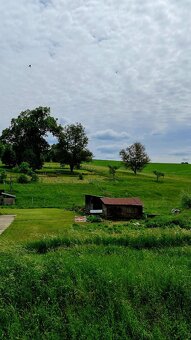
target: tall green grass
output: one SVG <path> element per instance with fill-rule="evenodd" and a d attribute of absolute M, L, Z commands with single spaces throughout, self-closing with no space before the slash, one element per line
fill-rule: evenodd
<path fill-rule="evenodd" d="M 168 247 L 179 246 L 191 245 L 191 236 L 190 232 L 183 231 L 177 228 L 174 232 L 170 231 L 164 231 L 156 234 L 148 234 L 144 231 L 134 235 L 135 234 L 115 235 L 116 236 L 108 235 L 103 235 L 95 234 L 90 237 L 74 237 L 70 236 L 60 237 L 49 237 L 34 241 L 31 241 L 26 244 L 26 249 L 32 251 L 39 253 L 45 253 L 49 251 L 54 250 L 61 247 L 74 247 L 77 245 L 90 245 L 119 246 L 130 247 L 136 249 L 148 249 Z"/>
<path fill-rule="evenodd" d="M 190 288 L 189 253 L 185 253 L 181 261 L 179 256 L 173 258 L 168 254 L 168 250 L 163 254 L 146 250 L 137 251 L 113 246 L 108 247 L 100 246 L 77 247 L 69 251 L 52 253 L 42 257 L 18 256 L 7 254 L 1 257 L 0 270 L 1 277 L 0 294 L 1 298 L 0 303 L 0 338 L 7 339 L 90 339 L 189 339 L 191 328 L 191 315 L 190 311 L 191 301 Z"/>

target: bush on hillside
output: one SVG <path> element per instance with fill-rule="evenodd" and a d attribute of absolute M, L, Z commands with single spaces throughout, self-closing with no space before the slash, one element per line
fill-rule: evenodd
<path fill-rule="evenodd" d="M 186 192 L 185 191 L 182 195 L 181 199 L 181 203 L 182 207 L 187 209 L 191 208 L 191 194 Z"/>
<path fill-rule="evenodd" d="M 30 182 L 30 177 L 24 174 L 22 174 L 17 178 L 17 182 L 22 184 L 26 184 Z"/>
<path fill-rule="evenodd" d="M 145 222 L 145 226 L 148 228 L 162 228 L 179 226 L 181 228 L 187 229 L 191 229 L 191 221 L 188 217 L 178 215 L 180 216 L 160 216 L 150 219 L 149 219 Z"/>
<path fill-rule="evenodd" d="M 170 225 L 171 223 L 171 221 L 170 216 L 159 216 L 146 220 L 145 225 L 148 228 L 152 228 L 165 227 Z"/>
<path fill-rule="evenodd" d="M 19 167 L 17 164 L 16 166 L 12 168 L 12 172 L 17 173 L 19 173 L 20 172 Z"/>
<path fill-rule="evenodd" d="M 163 177 L 164 179 L 164 173 L 157 170 L 154 170 L 153 172 L 156 177 L 157 182 L 159 182 L 160 177 Z"/>
<path fill-rule="evenodd" d="M 87 217 L 87 221 L 92 223 L 97 222 L 101 222 L 102 220 L 102 218 L 98 215 L 91 215 Z"/>
<path fill-rule="evenodd" d="M 39 180 L 39 176 L 35 173 L 33 172 L 31 176 L 31 182 L 38 182 Z"/>
<path fill-rule="evenodd" d="M 79 177 L 78 175 L 79 180 L 83 180 L 84 178 L 83 174 L 81 173 L 79 173 Z"/>
<path fill-rule="evenodd" d="M 28 162 L 22 162 L 19 166 L 19 172 L 22 173 L 26 174 L 31 175 L 32 171 L 32 170 Z"/>
<path fill-rule="evenodd" d="M 3 170 L 0 174 L 0 183 L 3 183 L 6 179 L 7 175 L 5 171 Z"/>

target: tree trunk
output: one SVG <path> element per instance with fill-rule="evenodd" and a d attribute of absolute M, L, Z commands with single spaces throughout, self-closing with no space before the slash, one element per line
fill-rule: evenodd
<path fill-rule="evenodd" d="M 72 164 L 70 164 L 70 170 L 73 175 L 74 165 Z"/>

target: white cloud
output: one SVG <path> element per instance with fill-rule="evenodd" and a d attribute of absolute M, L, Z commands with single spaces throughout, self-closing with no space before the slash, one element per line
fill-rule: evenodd
<path fill-rule="evenodd" d="M 130 145 L 134 140 L 149 141 L 149 148 L 154 152 L 156 134 L 160 133 L 163 137 L 168 135 L 169 130 L 175 127 L 178 141 L 180 133 L 177 127 L 182 125 L 190 126 L 190 95 L 191 81 L 189 77 L 191 66 L 191 31 L 190 20 L 191 2 L 187 1 L 155 0 L 128 0 L 115 1 L 105 0 L 81 0 L 77 1 L 71 0 L 17 0 L 8 0 L 0 3 L 0 71 L 1 75 L 0 94 L 1 109 L 0 116 L 0 130 L 7 127 L 12 117 L 17 115 L 23 110 L 33 108 L 41 105 L 50 106 L 53 114 L 61 120 L 72 122 L 82 122 L 87 128 L 91 136 L 96 137 L 97 148 L 100 139 L 104 133 L 117 142 L 118 134 L 130 136 Z M 165 156 L 169 153 L 168 144 L 161 143 L 163 147 L 163 152 L 159 147 L 157 153 Z M 31 68 L 27 68 L 29 64 L 33 64 Z M 113 157 L 117 157 L 117 153 L 113 153 Z"/>
<path fill-rule="evenodd" d="M 107 130 L 98 131 L 91 136 L 92 138 L 100 140 L 114 140 L 119 141 L 124 139 L 127 140 L 129 139 L 129 134 L 125 132 L 121 131 L 122 132 L 117 132 L 111 129 L 107 129 Z"/>

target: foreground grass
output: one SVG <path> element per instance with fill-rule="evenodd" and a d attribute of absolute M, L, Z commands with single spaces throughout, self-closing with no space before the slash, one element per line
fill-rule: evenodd
<path fill-rule="evenodd" d="M 174 224 L 158 228 L 156 223 L 149 227 L 143 222 L 132 221 L 125 223 L 104 222 L 97 224 L 82 223 L 77 225 L 74 221 L 74 212 L 57 209 L 15 209 L 16 218 L 12 225 L 2 234 L 0 244 L 0 339 L 9 339 L 131 339 L 179 339 L 183 340 L 191 338 L 191 248 L 190 244 L 191 240 L 190 230 Z M 4 212 L 10 213 L 12 209 L 5 209 Z"/>
<path fill-rule="evenodd" d="M 1 258 L 0 268 L 1 280 L 0 292 L 1 298 L 0 321 L 1 319 L 0 337 L 7 339 L 40 339 L 154 339 L 189 339 L 191 333 L 190 300 L 190 250 L 186 248 L 175 249 L 163 252 L 143 250 L 138 251 L 111 246 L 107 247 L 99 246 L 78 247 L 41 256 L 29 255 L 18 255 L 5 254 Z"/>

